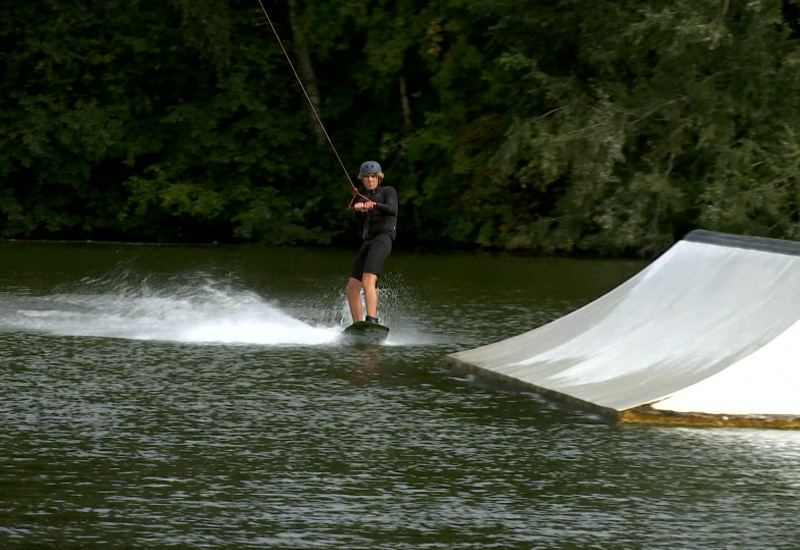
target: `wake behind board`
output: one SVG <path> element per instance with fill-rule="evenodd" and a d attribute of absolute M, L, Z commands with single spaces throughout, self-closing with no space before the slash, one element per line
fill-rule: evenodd
<path fill-rule="evenodd" d="M 388 336 L 389 328 L 375 323 L 370 323 L 362 321 L 355 323 L 344 329 L 343 334 L 347 340 L 353 343 L 368 344 L 378 344 L 384 341 Z"/>

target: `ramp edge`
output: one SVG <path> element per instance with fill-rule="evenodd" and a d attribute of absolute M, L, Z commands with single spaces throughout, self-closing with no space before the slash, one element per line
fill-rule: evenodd
<path fill-rule="evenodd" d="M 623 424 L 678 425 L 700 427 L 741 427 L 787 429 L 800 429 L 800 416 L 790 415 L 737 415 L 694 412 L 689 413 L 672 411 L 665 411 L 654 409 L 648 405 L 645 405 L 623 411 L 618 414 L 618 423 Z"/>
<path fill-rule="evenodd" d="M 573 396 L 540 386 L 466 362 L 450 355 L 445 357 L 451 368 L 459 371 L 478 375 L 483 380 L 492 380 L 505 387 L 531 391 L 555 403 L 561 403 L 571 408 L 596 414 L 611 422 L 619 419 L 619 411 L 577 398 Z"/>
<path fill-rule="evenodd" d="M 796 256 L 800 256 L 800 242 L 763 237 L 748 236 L 714 232 L 706 230 L 694 230 L 685 235 L 682 240 L 692 242 L 709 244 L 744 249 L 754 250 Z"/>
<path fill-rule="evenodd" d="M 484 380 L 492 380 L 505 387 L 531 391 L 555 403 L 559 403 L 571 408 L 600 416 L 607 421 L 621 425 L 654 425 L 696 427 L 700 428 L 723 427 L 765 428 L 778 429 L 800 429 L 800 416 L 790 415 L 740 415 L 693 412 L 689 413 L 654 409 L 648 404 L 620 411 L 590 402 L 475 365 L 447 355 L 446 360 L 452 369 L 477 375 Z"/>

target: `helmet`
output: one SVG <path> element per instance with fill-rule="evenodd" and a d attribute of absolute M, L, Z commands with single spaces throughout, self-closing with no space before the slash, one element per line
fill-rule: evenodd
<path fill-rule="evenodd" d="M 359 173 L 359 177 L 363 176 L 367 174 L 378 174 L 382 172 L 380 164 L 374 161 L 366 161 L 361 165 Z"/>

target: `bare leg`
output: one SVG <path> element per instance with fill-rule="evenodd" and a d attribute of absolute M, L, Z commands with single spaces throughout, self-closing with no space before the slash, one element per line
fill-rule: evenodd
<path fill-rule="evenodd" d="M 353 322 L 363 321 L 362 311 L 361 294 L 362 282 L 354 278 L 350 278 L 346 286 L 346 294 Z"/>
<path fill-rule="evenodd" d="M 366 311 L 368 316 L 377 318 L 377 313 L 378 299 L 376 285 L 378 276 L 376 274 L 368 273 L 363 273 L 362 278 L 362 284 L 364 292 Z"/>

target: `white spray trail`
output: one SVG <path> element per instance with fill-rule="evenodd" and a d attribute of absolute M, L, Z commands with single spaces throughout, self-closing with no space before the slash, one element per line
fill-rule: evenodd
<path fill-rule="evenodd" d="M 234 343 L 276 345 L 285 344 L 315 345 L 336 341 L 340 328 L 314 326 L 292 317 L 254 292 L 206 279 L 201 281 L 193 277 L 186 285 L 175 281 L 161 288 L 153 288 L 147 280 L 134 284 L 127 282 L 109 284 L 109 280 L 87 281 L 69 291 L 43 296 L 6 296 L 0 308 L 0 329 L 32 331 L 61 335 L 106 337 L 198 343 Z"/>

